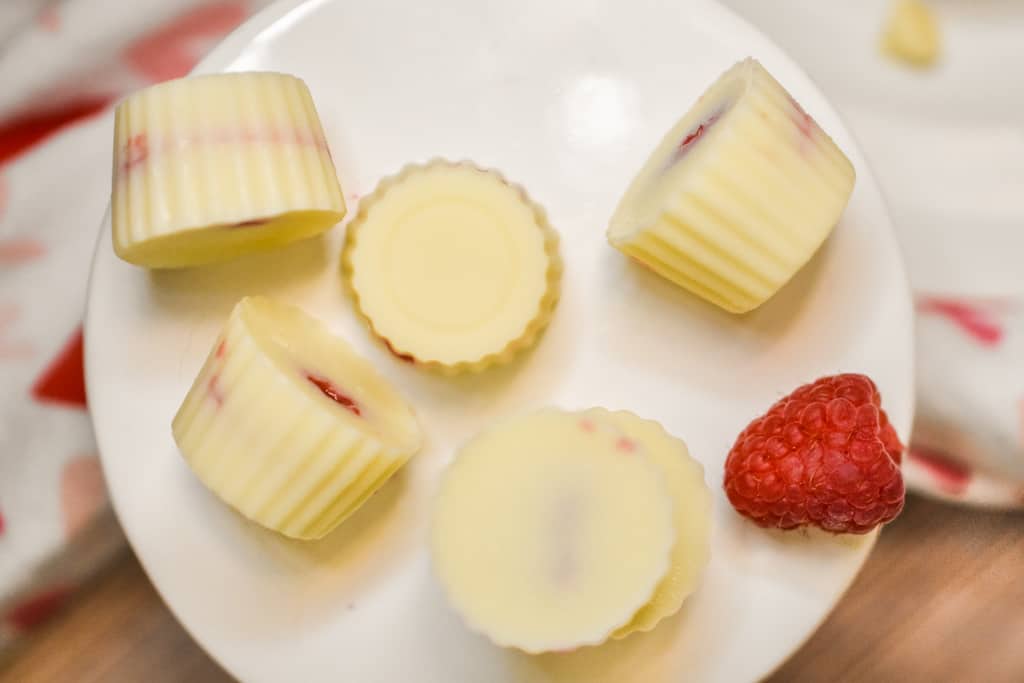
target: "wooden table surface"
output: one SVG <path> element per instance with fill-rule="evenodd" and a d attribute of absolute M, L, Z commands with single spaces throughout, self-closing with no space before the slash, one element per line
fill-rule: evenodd
<path fill-rule="evenodd" d="M 783 681 L 896 681 L 1024 683 L 1024 515 L 959 509 L 924 500 L 911 498 L 903 515 L 885 530 L 873 555 L 851 590 L 821 629 L 770 681 L 776 683 Z M 126 551 L 119 561 L 0 669 L 0 683 L 70 682 L 221 683 L 232 680 L 188 638 L 160 601 L 135 559 Z"/>

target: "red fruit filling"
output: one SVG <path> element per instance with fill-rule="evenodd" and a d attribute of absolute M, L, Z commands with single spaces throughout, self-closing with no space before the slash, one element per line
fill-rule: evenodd
<path fill-rule="evenodd" d="M 335 385 L 325 378 L 312 374 L 306 372 L 306 378 L 318 388 L 324 395 L 345 408 L 357 416 L 361 416 L 362 412 L 358 404 L 350 397 L 339 390 Z"/>
<path fill-rule="evenodd" d="M 252 219 L 231 224 L 229 227 L 234 228 L 238 228 L 255 227 L 263 225 L 271 221 L 269 218 L 262 218 L 258 219 Z"/>
<path fill-rule="evenodd" d="M 388 339 L 382 338 L 383 341 L 389 352 L 400 360 L 409 363 L 415 364 L 416 361 L 413 355 L 397 351 Z"/>
<path fill-rule="evenodd" d="M 704 135 L 717 121 L 721 116 L 723 112 L 719 111 L 710 116 L 698 125 L 697 128 L 691 131 L 687 134 L 679 145 L 673 158 L 672 163 L 676 162 L 683 158 L 688 152 Z"/>
<path fill-rule="evenodd" d="M 122 171 L 126 172 L 137 166 L 142 164 L 148 157 L 149 152 L 148 139 L 145 133 L 139 133 L 129 139 L 125 146 L 121 167 Z"/>

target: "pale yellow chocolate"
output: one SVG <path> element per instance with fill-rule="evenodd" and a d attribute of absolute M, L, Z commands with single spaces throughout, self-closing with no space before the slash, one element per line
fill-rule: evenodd
<path fill-rule="evenodd" d="M 479 370 L 509 359 L 534 343 L 551 318 L 558 297 L 561 269 L 557 236 L 548 223 L 543 210 L 528 198 L 524 191 L 498 174 L 467 163 L 454 163 L 438 160 L 423 166 L 412 165 L 380 183 L 374 193 L 363 199 L 357 216 L 349 226 L 342 259 L 345 278 L 359 310 L 374 333 L 399 357 L 445 372 Z"/>
<path fill-rule="evenodd" d="M 444 475 L 434 507 L 430 540 L 434 569 L 453 606 L 473 629 L 481 631 L 497 644 L 533 652 L 563 650 L 604 641 L 648 603 L 669 568 L 670 553 L 676 541 L 673 501 L 662 470 L 646 457 L 643 445 L 609 424 L 578 413 L 548 411 L 506 420 L 484 431 L 462 448 Z"/>
<path fill-rule="evenodd" d="M 937 22 L 932 10 L 922 0 L 895 0 L 882 35 L 882 48 L 885 53 L 892 57 L 915 66 L 930 66 L 938 59 L 940 51 L 940 36 Z"/>
<path fill-rule="evenodd" d="M 423 435 L 410 408 L 390 385 L 342 340 L 330 334 L 322 324 L 295 307 L 263 297 L 247 297 L 237 304 L 174 419 L 171 427 L 179 449 L 201 481 L 219 497 L 254 522 L 296 539 L 322 538 L 352 513 L 420 448 Z"/>
<path fill-rule="evenodd" d="M 809 260 L 837 223 L 851 195 L 855 178 L 854 167 L 835 143 L 759 63 L 749 58 L 724 73 L 664 138 L 631 184 L 611 220 L 607 235 L 611 244 L 660 275 L 732 313 L 748 312 L 768 300 Z"/>
<path fill-rule="evenodd" d="M 324 133 L 307 86 L 298 78 L 278 73 L 225 73 L 167 81 L 132 94 L 116 107 L 111 218 L 115 253 L 128 262 L 152 268 L 174 268 L 228 260 L 247 253 L 274 248 L 324 232 L 345 216 L 345 205 Z"/>
<path fill-rule="evenodd" d="M 610 424 L 641 445 L 645 456 L 660 469 L 673 499 L 676 541 L 672 551 L 670 568 L 659 584 L 651 600 L 636 613 L 629 623 L 615 631 L 613 638 L 622 638 L 636 631 L 650 631 L 663 619 L 675 614 L 686 599 L 697 587 L 710 553 L 711 512 L 712 498 L 704 479 L 703 466 L 691 457 L 685 443 L 667 432 L 659 423 L 641 418 L 632 413 L 624 411 L 611 412 L 601 408 L 587 410 L 585 415 L 597 422 Z"/>

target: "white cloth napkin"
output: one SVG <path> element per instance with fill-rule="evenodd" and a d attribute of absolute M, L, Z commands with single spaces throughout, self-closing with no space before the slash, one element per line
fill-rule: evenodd
<path fill-rule="evenodd" d="M 0 165 L 0 593 L 0 650 L 59 608 L 72 591 L 123 546 L 123 538 L 110 513 L 87 413 L 82 367 L 81 323 L 87 279 L 99 223 L 110 191 L 112 120 L 108 107 Z M 267 0 L 244 2 L 236 0 L 115 0 L 7 0 L 0 5 L 0 148 L 17 147 L 60 119 L 61 111 L 95 109 L 131 90 L 187 73 L 204 53 Z"/>

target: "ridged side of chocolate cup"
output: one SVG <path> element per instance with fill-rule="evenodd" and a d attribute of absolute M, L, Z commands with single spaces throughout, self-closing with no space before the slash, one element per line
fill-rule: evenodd
<path fill-rule="evenodd" d="M 742 313 L 754 309 L 776 293 L 815 253 L 838 221 L 850 197 L 855 181 L 854 167 L 830 137 L 758 62 L 747 58 L 722 75 L 685 117 L 669 132 L 630 186 L 612 218 L 608 233 L 611 244 L 673 282 L 731 312 Z"/>

